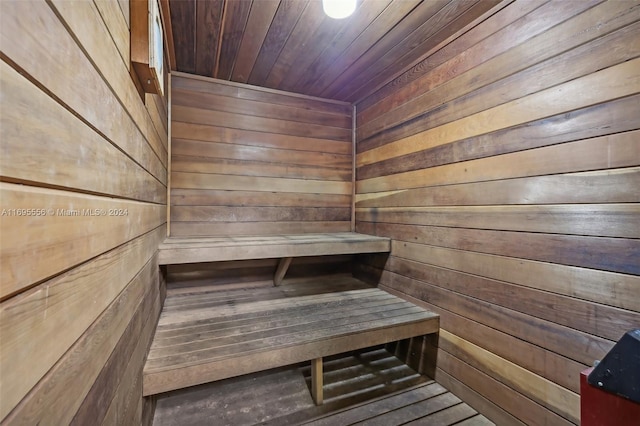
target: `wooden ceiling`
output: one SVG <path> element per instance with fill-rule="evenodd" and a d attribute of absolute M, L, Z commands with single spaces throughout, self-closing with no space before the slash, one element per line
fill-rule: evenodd
<path fill-rule="evenodd" d="M 336 20 L 323 15 L 321 0 L 169 0 L 170 12 L 177 70 L 190 73 L 321 97 L 352 102 L 358 101 L 423 57 L 428 51 L 494 6 L 500 0 L 358 0 L 358 8 L 351 17 L 341 20 Z"/>

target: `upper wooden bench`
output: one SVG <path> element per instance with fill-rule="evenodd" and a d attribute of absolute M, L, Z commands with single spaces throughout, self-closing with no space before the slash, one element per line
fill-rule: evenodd
<path fill-rule="evenodd" d="M 341 233 L 261 236 L 219 237 L 169 237 L 159 246 L 159 265 L 175 264 L 273 258 L 284 258 L 308 256 L 350 254 L 384 252 L 390 252 L 390 240 L 386 238 L 362 234 L 345 232 Z"/>

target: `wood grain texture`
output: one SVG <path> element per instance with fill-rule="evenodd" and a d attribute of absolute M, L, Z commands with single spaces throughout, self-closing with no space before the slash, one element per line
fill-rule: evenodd
<path fill-rule="evenodd" d="M 3 62 L 0 66 L 0 83 L 4 89 L 1 101 L 0 134 L 2 140 L 0 166 L 3 177 L 21 181 L 34 181 L 53 186 L 80 189 L 86 191 L 165 204 L 164 185 L 146 170 L 106 140 Z M 87 145 L 80 154 L 83 167 L 77 167 L 78 139 Z M 123 177 L 116 181 L 110 177 L 116 172 Z M 49 167 L 41 167 L 45 163 L 50 163 Z"/>
<path fill-rule="evenodd" d="M 115 46 L 104 43 L 105 54 L 100 60 L 110 67 L 111 79 L 108 83 L 104 80 L 48 5 L 43 2 L 26 3 L 16 2 L 3 8 L 1 29 L 3 52 L 35 81 L 49 91 L 91 127 L 100 132 L 164 184 L 166 180 L 166 168 L 159 157 L 161 142 L 149 131 L 148 135 L 142 134 L 136 124 L 143 126 L 144 108 L 128 73 L 121 61 L 109 61 L 108 50 L 119 56 Z M 131 110 L 138 109 L 141 122 L 135 123 L 108 84 L 118 82 L 119 86 L 126 88 L 126 95 L 131 102 Z M 82 2 L 83 8 L 67 10 L 77 14 L 72 18 L 81 22 L 83 18 L 102 20 L 91 2 Z M 97 31 L 103 33 L 104 38 L 93 37 L 93 41 L 111 40 L 105 27 L 96 25 L 95 29 L 87 32 L 88 36 Z M 20 44 L 13 42 L 18 39 L 22 40 Z M 102 99 L 97 104 L 94 99 Z M 84 90 L 75 90 L 81 86 Z M 151 122 L 148 115 L 146 121 Z M 154 152 L 153 145 L 158 149 Z"/>
<path fill-rule="evenodd" d="M 488 181 L 492 180 L 546 175 L 557 173 L 568 173 L 593 171 L 611 168 L 637 167 L 640 154 L 640 143 L 638 139 L 640 131 L 627 132 L 508 154 L 455 163 L 358 181 L 356 185 L 359 193 L 374 192 L 452 184 Z M 514 168 L 512 164 L 518 164 L 519 168 Z"/>
<path fill-rule="evenodd" d="M 238 49 L 240 45 L 247 20 L 252 4 L 251 0 L 244 1 L 226 2 L 225 5 L 224 25 L 221 31 L 221 44 L 219 58 L 218 68 L 215 75 L 226 80 L 230 79 L 234 63 L 238 53 Z"/>
<path fill-rule="evenodd" d="M 634 95 L 622 99 L 568 112 L 539 120 L 442 145 L 436 146 L 414 153 L 404 155 L 361 167 L 358 171 L 358 178 L 363 179 L 470 160 L 546 146 L 637 129 L 638 125 L 636 118 L 640 111 L 640 96 Z M 557 131 L 560 126 L 564 131 Z"/>
<path fill-rule="evenodd" d="M 215 80 L 181 76 L 174 77 L 175 83 L 172 129 L 171 220 L 173 236 L 188 235 L 265 235 L 344 231 L 351 217 L 352 179 L 351 111 L 342 104 L 263 90 L 243 85 L 232 85 Z"/>
<path fill-rule="evenodd" d="M 174 237 L 166 239 L 160 247 L 160 264 L 171 264 L 256 259 L 347 254 L 379 252 L 387 252 L 389 248 L 389 239 L 353 233 L 309 234 L 276 236 L 228 237 L 200 238 L 186 238 Z"/>
<path fill-rule="evenodd" d="M 41 422 L 52 421 L 70 424 L 74 417 L 81 419 L 87 417 L 86 408 L 96 409 L 94 419 L 98 418 L 108 406 L 110 399 L 92 401 L 93 407 L 86 407 L 88 394 L 98 392 L 97 388 L 91 391 L 92 386 L 100 375 L 111 353 L 118 345 L 118 341 L 122 335 L 128 336 L 124 340 L 135 337 L 124 330 L 135 332 L 149 310 L 151 290 L 151 286 L 156 283 L 157 273 L 154 267 L 155 263 L 149 262 L 136 277 L 126 285 L 126 289 L 99 315 L 95 321 L 72 347 L 30 392 L 12 412 L 7 419 L 11 421 Z M 113 375 L 110 379 L 117 383 L 122 377 Z M 114 389 L 106 388 L 102 390 L 107 394 Z M 119 363 L 123 360 L 115 356 Z M 143 311 L 136 314 L 136 310 Z"/>
<path fill-rule="evenodd" d="M 373 163 L 375 158 L 389 158 L 422 150 L 431 147 L 521 124 L 576 109 L 635 94 L 640 92 L 640 80 L 635 72 L 640 65 L 640 59 L 635 59 L 586 76 L 489 109 L 421 133 L 415 136 L 392 143 L 358 154 L 358 166 Z M 584 91 L 584 87 L 597 87 L 598 90 Z"/>
<path fill-rule="evenodd" d="M 233 69 L 232 80 L 240 82 L 247 82 L 253 68 L 261 47 L 269 29 L 273 18 L 275 15 L 281 0 L 263 0 L 265 1 L 253 2 L 246 27 L 252 31 L 244 31 L 240 45 L 239 52 Z"/>
<path fill-rule="evenodd" d="M 0 47 L 2 51 L 2 131 L 0 176 L 2 197 L 1 238 L 2 284 L 0 294 L 2 378 L 0 420 L 4 424 L 55 424 L 102 423 L 111 404 L 124 424 L 139 424 L 142 418 L 141 372 L 142 360 L 150 339 L 141 336 L 143 322 L 154 328 L 153 311 L 158 312 L 161 298 L 156 253 L 158 242 L 166 235 L 165 216 L 167 169 L 167 101 L 151 94 L 141 98 L 130 74 L 129 1 L 109 2 L 99 0 L 76 3 L 62 2 L 1 2 Z M 126 340 L 138 344 L 134 353 L 131 346 Z M 18 213 L 22 209 L 34 209 L 29 213 Z"/>
<path fill-rule="evenodd" d="M 218 55 L 218 49 L 221 27 L 220 23 L 222 19 L 223 7 L 223 0 L 218 0 L 208 1 L 196 0 L 196 20 L 195 24 L 196 34 L 195 44 L 196 48 L 196 61 L 195 72 L 201 75 L 210 76 L 214 75 L 216 68 L 216 62 Z"/>
<path fill-rule="evenodd" d="M 176 45 L 178 70 L 196 74 L 310 95 L 329 97 L 353 102 L 369 94 L 397 73 L 399 68 L 411 65 L 423 55 L 425 50 L 431 49 L 492 9 L 498 2 L 493 0 L 481 2 L 466 0 L 420 2 L 416 0 L 393 2 L 386 0 L 366 0 L 358 2 L 356 10 L 351 16 L 341 20 L 331 19 L 324 14 L 320 0 L 246 0 L 225 2 L 223 15 L 218 13 L 220 1 L 213 2 L 210 8 L 198 0 L 187 1 L 171 0 L 172 29 Z M 219 64 L 212 71 L 209 65 L 210 59 L 220 57 Z"/>
<path fill-rule="evenodd" d="M 219 337 L 197 342 L 190 338 L 187 344 L 165 347 L 162 332 L 180 327 L 188 334 L 190 329 L 183 326 L 202 318 L 215 330 L 220 321 L 226 322 L 232 312 L 222 307 L 215 311 L 186 308 L 162 314 L 145 369 L 144 393 L 151 394 L 226 377 L 231 377 L 257 370 L 318 358 L 352 350 L 360 346 L 367 347 L 397 339 L 432 333 L 438 330 L 438 316 L 377 289 L 369 289 L 330 293 L 322 296 L 304 296 L 260 302 L 239 303 L 233 313 L 239 325 L 244 323 L 243 318 L 252 319 L 260 329 L 265 322 L 290 322 L 277 328 L 243 334 L 239 339 L 236 333 L 223 331 Z M 303 307 L 309 322 L 291 325 L 290 314 Z M 373 312 L 361 309 L 376 301 L 390 303 L 386 309 L 380 309 Z M 327 312 L 325 303 L 331 304 L 332 309 Z"/>
<path fill-rule="evenodd" d="M 639 253 L 638 173 L 640 164 L 638 60 L 637 39 L 640 11 L 636 2 L 550 2 L 512 2 L 385 84 L 357 105 L 356 231 L 392 238 L 392 252 L 385 264 L 363 255 L 355 269 L 358 276 L 379 277 L 380 287 L 441 314 L 441 330 L 438 344 L 436 378 L 458 391 L 459 395 L 491 420 L 501 424 L 578 424 L 578 379 L 580 371 L 607 352 L 623 333 L 640 322 L 640 302 L 636 295 L 640 277 L 637 260 Z"/>

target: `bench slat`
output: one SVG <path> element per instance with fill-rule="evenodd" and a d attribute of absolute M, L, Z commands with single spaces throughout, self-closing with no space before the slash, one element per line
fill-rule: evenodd
<path fill-rule="evenodd" d="M 168 238 L 159 246 L 159 264 L 175 264 L 275 258 L 328 255 L 386 252 L 390 252 L 390 239 L 363 234 L 345 232 L 346 233 L 289 235 L 262 236 L 248 237 L 219 237 L 205 238 L 201 237 L 185 238 Z"/>
<path fill-rule="evenodd" d="M 187 309 L 180 311 L 164 312 L 144 370 L 144 394 L 149 395 L 271 368 L 282 366 L 403 339 L 437 332 L 439 324 L 438 316 L 379 289 L 368 289 L 245 303 L 212 309 Z M 191 314 L 196 314 L 196 322 Z"/>

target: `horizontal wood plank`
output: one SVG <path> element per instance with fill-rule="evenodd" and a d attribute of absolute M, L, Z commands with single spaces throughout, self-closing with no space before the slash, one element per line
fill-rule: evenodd
<path fill-rule="evenodd" d="M 102 367 L 109 353 L 102 345 L 115 345 L 130 318 L 126 313 L 137 305 L 153 280 L 155 263 L 149 262 L 165 230 L 161 227 L 49 281 L 27 293 L 13 298 L 0 304 L 0 311 L 3 342 L 0 352 L 3 366 L 2 373 L 2 418 L 38 383 L 38 385 L 12 414 L 22 419 L 60 418 L 62 423 L 67 423 L 76 411 Z M 93 354 L 83 351 L 64 353 L 78 340 L 79 346 L 100 348 Z M 96 320 L 109 331 L 94 334 Z M 101 317 L 111 317 L 118 311 L 119 322 Z M 61 391 L 77 380 L 83 381 L 70 389 Z M 47 373 L 59 361 L 62 365 Z M 113 303 L 121 308 L 107 308 Z M 89 303 L 96 309 L 85 309 Z M 147 268 L 138 272 L 148 262 Z M 57 333 L 64 328 L 65 334 Z M 84 365 L 79 371 L 77 365 Z M 44 376 L 44 382 L 37 383 Z"/>
<path fill-rule="evenodd" d="M 640 80 L 634 72 L 639 65 L 640 59 L 634 59 L 589 75 L 495 107 L 421 133 L 415 136 L 395 142 L 358 154 L 357 161 L 358 166 L 374 163 L 377 158 L 389 158 L 418 151 L 435 146 L 532 121 L 575 109 L 582 108 L 609 100 L 640 93 Z M 597 87 L 599 90 L 587 91 L 581 90 L 582 87 Z"/>
<path fill-rule="evenodd" d="M 171 173 L 171 184 L 172 188 L 190 189 L 202 189 L 248 191 L 277 192 L 294 193 L 315 193 L 324 194 L 347 195 L 351 193 L 352 182 L 347 182 L 282 178 L 222 175 L 178 172 Z"/>
<path fill-rule="evenodd" d="M 363 208 L 356 209 L 356 220 L 367 222 L 378 221 L 388 223 L 464 228 L 549 233 L 559 233 L 570 235 L 640 238 L 640 205 L 634 204 L 580 204 L 582 205 L 510 206 L 433 207 Z"/>
<path fill-rule="evenodd" d="M 235 144 L 262 147 L 305 151 L 322 152 L 336 154 L 351 155 L 352 143 L 312 137 L 308 138 L 283 134 L 276 134 L 257 131 L 236 129 L 218 126 L 197 124 L 174 121 L 172 125 L 172 136 L 177 139 L 186 139 L 213 142 L 231 143 Z"/>
<path fill-rule="evenodd" d="M 15 214 L 8 213 L 0 218 L 0 227 L 3 237 L 0 243 L 0 251 L 2 255 L 2 295 L 10 294 L 22 289 L 101 254 L 117 246 L 160 226 L 165 220 L 165 208 L 161 205 L 86 195 L 76 193 L 1 183 L 0 188 L 3 202 L 10 209 L 17 209 Z M 23 216 L 19 214 L 22 209 L 41 212 Z M 47 257 L 47 262 L 37 261 Z"/>
<path fill-rule="evenodd" d="M 350 203 L 350 195 L 284 192 L 238 191 L 195 189 L 181 189 L 177 188 L 171 190 L 171 206 L 191 205 L 198 206 L 235 206 L 239 207 L 250 206 L 264 206 L 285 207 L 289 206 L 302 207 L 342 207 Z"/>
<path fill-rule="evenodd" d="M 570 173 L 611 168 L 637 167 L 640 156 L 640 144 L 638 140 L 639 130 L 622 133 L 525 151 L 512 153 L 496 157 L 491 157 L 396 174 L 389 176 L 367 179 L 357 182 L 357 193 L 363 193 L 462 183 L 563 173 Z M 519 164 L 516 169 L 512 164 Z"/>
<path fill-rule="evenodd" d="M 336 233 L 334 234 L 308 234 L 281 236 L 211 238 L 169 238 L 160 246 L 159 263 L 164 264 L 208 262 L 215 261 L 290 257 L 377 252 L 384 252 L 390 250 L 389 239 L 351 233 Z"/>
<path fill-rule="evenodd" d="M 1 101 L 3 113 L 0 118 L 0 134 L 3 154 L 0 158 L 0 167 L 4 178 L 36 182 L 53 186 L 75 188 L 79 190 L 159 203 L 165 203 L 165 186 L 150 173 L 75 116 L 2 61 L 0 65 L 0 76 L 3 92 Z M 77 167 L 78 140 L 88 147 L 82 150 L 82 167 Z M 118 173 L 120 180 L 112 179 L 113 173 Z M 46 163 L 49 167 L 41 167 Z"/>
<path fill-rule="evenodd" d="M 458 184 L 366 194 L 356 194 L 356 208 L 379 207 L 399 207 L 491 205 L 512 205 L 578 203 L 632 203 L 640 200 L 640 166 L 618 169 L 610 169 L 599 171 L 571 173 Z"/>

